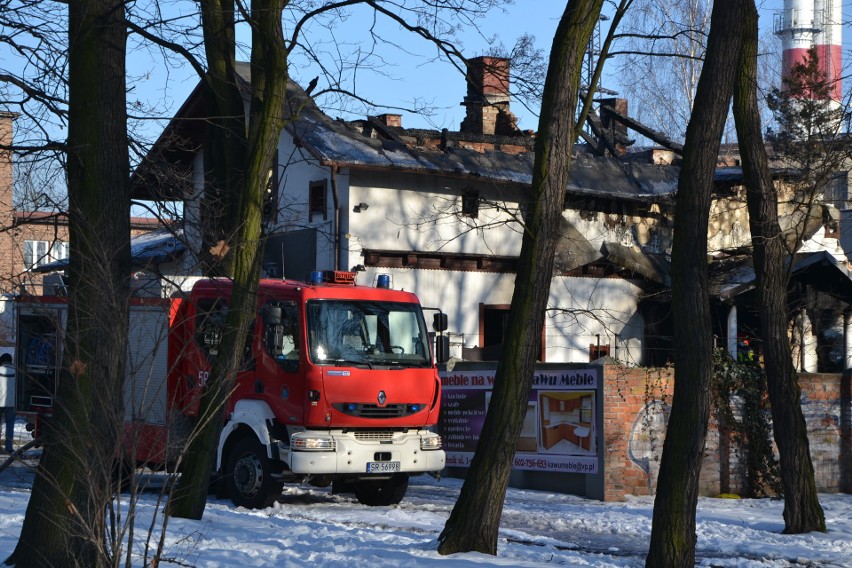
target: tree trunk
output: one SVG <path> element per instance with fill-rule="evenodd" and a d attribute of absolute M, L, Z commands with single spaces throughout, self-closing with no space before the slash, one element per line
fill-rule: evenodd
<path fill-rule="evenodd" d="M 222 425 L 225 402 L 233 388 L 250 325 L 256 313 L 256 294 L 262 258 L 262 215 L 267 176 L 285 123 L 284 112 L 288 74 L 287 55 L 281 25 L 284 2 L 280 0 L 252 0 L 251 11 L 253 27 L 251 65 L 251 99 L 247 132 L 236 146 L 243 149 L 241 161 L 231 162 L 228 168 L 213 167 L 209 172 L 212 181 L 207 187 L 229 188 L 225 194 L 217 193 L 206 205 L 206 209 L 215 208 L 217 202 L 228 202 L 227 214 L 223 216 L 220 234 L 226 244 L 227 256 L 215 263 L 233 279 L 233 290 L 220 354 L 215 363 L 200 403 L 198 428 L 190 442 L 182 473 L 168 506 L 168 513 L 173 516 L 200 519 L 205 508 L 208 483 Z M 215 83 L 236 85 L 237 79 L 232 60 L 209 62 L 209 69 L 220 69 L 229 74 L 229 78 L 216 77 Z M 236 136 L 233 130 L 221 129 L 214 132 L 216 138 L 208 141 L 225 153 L 235 142 L 224 138 Z M 232 51 L 220 47 L 217 51 L 207 48 L 208 57 L 232 57 Z M 211 14 L 207 21 L 221 21 L 221 15 Z M 244 124 L 242 102 L 240 97 L 240 123 Z"/>
<path fill-rule="evenodd" d="M 785 503 L 784 516 L 786 534 L 826 530 L 824 515 L 818 499 L 805 422 L 801 408 L 799 387 L 787 331 L 789 316 L 787 305 L 788 274 L 786 268 L 788 253 L 778 219 L 777 203 L 778 197 L 770 174 L 757 104 L 756 86 L 758 38 L 758 15 L 753 1 L 747 3 L 746 33 L 740 59 L 738 79 L 734 97 L 734 111 L 745 179 L 762 334 L 768 389 L 772 412 L 774 438 L 779 451 Z"/>
<path fill-rule="evenodd" d="M 674 322 L 675 383 L 671 414 L 667 429 L 657 485 L 651 539 L 646 566 L 695 566 L 695 521 L 699 479 L 710 409 L 710 385 L 712 374 L 712 337 L 707 276 L 707 235 L 711 194 L 719 146 L 732 95 L 737 66 L 732 64 L 739 55 L 742 32 L 743 0 L 718 0 L 714 3 L 707 50 L 686 135 L 675 212 L 675 229 L 672 253 L 672 306 Z"/>
<path fill-rule="evenodd" d="M 558 237 L 563 203 L 576 133 L 574 125 L 582 60 L 590 37 L 600 15 L 602 0 L 569 0 L 554 38 L 546 81 L 536 143 L 531 199 L 525 217 L 525 228 L 503 353 L 497 369 L 493 394 L 477 448 L 458 500 L 439 538 L 439 553 L 446 554 L 468 551 L 496 554 L 499 525 L 517 440 L 528 404 L 536 358 L 540 348 L 540 336 L 528 331 L 542 328 L 552 276 L 556 241 Z"/>
<path fill-rule="evenodd" d="M 7 563 L 22 566 L 106 566 L 114 553 L 105 542 L 108 507 L 116 489 L 110 479 L 121 438 L 123 418 L 122 404 L 127 338 L 130 263 L 129 172 L 125 101 L 125 43 L 124 3 L 113 0 L 82 0 L 69 4 L 69 91 L 68 174 L 70 255 L 68 319 L 65 327 L 64 360 L 52 417 L 44 422 L 44 448 L 18 544 Z"/>
<path fill-rule="evenodd" d="M 238 223 L 235 215 L 244 177 L 245 158 L 247 150 L 245 110 L 238 77 L 236 72 L 234 0 L 212 0 L 201 4 L 202 24 L 208 72 L 204 78 L 204 92 L 209 115 L 205 132 L 203 154 L 204 170 L 204 193 L 201 203 L 201 219 L 202 241 L 200 255 L 202 273 L 209 276 L 232 276 L 228 262 L 233 229 Z"/>

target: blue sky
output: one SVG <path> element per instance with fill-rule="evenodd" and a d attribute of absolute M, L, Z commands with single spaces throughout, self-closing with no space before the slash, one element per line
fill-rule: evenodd
<path fill-rule="evenodd" d="M 460 105 L 466 91 L 464 77 L 445 61 L 434 61 L 435 50 L 425 42 L 414 38 L 408 33 L 389 26 L 382 32 L 401 47 L 380 46 L 383 57 L 379 72 L 360 72 L 357 86 L 359 94 L 392 108 L 387 110 L 371 109 L 370 113 L 397 112 L 403 114 L 403 125 L 407 127 L 457 129 L 465 111 Z M 489 39 L 509 49 L 520 35 L 526 33 L 535 36 L 536 47 L 547 52 L 565 4 L 564 0 L 517 0 L 504 11 L 494 10 L 478 22 L 481 33 L 467 33 L 460 36 L 462 51 L 468 56 L 482 55 L 489 50 Z M 196 83 L 197 78 L 188 65 L 170 71 L 167 83 L 157 63 L 143 57 L 132 69 L 151 68 L 150 80 L 135 86 L 131 96 L 162 102 L 162 119 L 174 113 Z M 355 40 L 366 27 L 364 16 L 347 22 L 334 32 L 338 40 Z M 537 129 L 537 118 L 533 112 L 513 102 L 512 109 L 518 117 L 522 129 Z M 759 2 L 762 26 L 771 26 L 774 13 L 783 6 L 783 0 Z M 292 66 L 293 77 L 304 85 L 317 75 L 316 71 Z M 394 110 L 393 107 L 411 108 L 417 104 L 431 106 L 434 112 L 430 117 L 420 116 L 406 110 Z M 363 117 L 366 112 L 346 113 L 336 108 L 326 108 L 328 114 L 349 119 Z M 617 78 L 610 75 L 604 78 L 604 86 L 618 91 Z M 149 128 L 152 134 L 157 128 Z"/>
<path fill-rule="evenodd" d="M 377 109 L 370 113 L 395 112 L 403 114 L 403 125 L 411 127 L 457 129 L 465 113 L 460 104 L 466 92 L 464 77 L 445 60 L 435 61 L 436 50 L 433 46 L 394 25 L 380 23 L 382 35 L 403 47 L 380 46 L 382 62 L 379 72 L 361 71 L 357 85 L 358 94 L 392 108 L 384 111 Z M 548 50 L 565 3 L 560 0 L 517 0 L 506 12 L 494 10 L 478 23 L 482 33 L 469 32 L 460 36 L 462 51 L 468 57 L 484 54 L 489 50 L 489 39 L 510 49 L 520 35 L 527 33 L 535 36 L 537 48 Z M 198 81 L 189 64 L 171 69 L 165 75 L 160 61 L 152 61 L 146 52 L 129 53 L 131 71 L 149 78 L 135 85 L 130 96 L 147 102 L 156 101 L 174 113 Z M 337 40 L 344 43 L 364 38 L 369 19 L 365 9 L 335 31 Z M 304 86 L 319 73 L 314 69 L 301 69 L 295 64 L 290 66 L 293 77 Z M 519 115 L 523 128 L 536 128 L 537 118 L 518 105 L 512 109 Z M 434 114 L 429 118 L 417 116 L 405 110 L 394 110 L 393 107 L 411 108 L 417 105 L 434 106 Z M 327 109 L 331 116 L 342 116 L 348 119 L 361 118 L 364 113 L 346 114 L 334 109 Z M 328 33 L 318 26 L 316 33 Z M 355 49 L 351 43 L 343 46 Z M 321 80 L 318 89 L 325 86 Z"/>
<path fill-rule="evenodd" d="M 365 70 L 359 73 L 357 85 L 358 93 L 389 108 L 358 109 L 355 113 L 346 113 L 340 108 L 324 107 L 330 116 L 351 119 L 382 112 L 400 112 L 403 116 L 403 126 L 457 130 L 464 115 L 464 109 L 460 104 L 466 92 L 464 76 L 445 60 L 435 60 L 435 48 L 394 26 L 385 25 L 381 33 L 397 44 L 379 46 L 382 58 L 379 68 L 372 72 Z M 129 53 L 128 72 L 137 79 L 130 87 L 129 100 L 132 107 L 136 100 L 141 102 L 140 108 L 156 108 L 156 115 L 143 121 L 145 135 L 150 143 L 158 136 L 164 124 L 177 110 L 199 80 L 189 64 L 179 63 L 166 68 L 163 61 L 148 51 L 134 48 Z M 548 53 L 557 23 L 565 6 L 565 0 L 517 0 L 504 10 L 493 10 L 478 22 L 480 33 L 468 32 L 459 36 L 461 51 L 469 57 L 489 52 L 489 40 L 511 49 L 519 35 L 526 34 L 534 35 L 536 47 Z M 355 49 L 354 41 L 359 37 L 364 37 L 369 19 L 364 14 L 338 26 L 334 33 L 345 49 Z M 771 27 L 774 13 L 783 6 L 783 0 L 758 0 L 763 26 Z M 513 101 L 512 110 L 518 116 L 521 129 L 537 129 L 537 118 L 534 112 Z M 158 3 L 164 9 L 195 13 L 196 4 L 187 0 Z M 314 69 L 300 69 L 295 63 L 291 68 L 293 77 L 304 85 L 319 73 Z M 432 106 L 433 114 L 427 117 L 393 107 L 409 108 L 418 104 Z M 14 67 L 14 58 L 5 53 L 6 46 L 0 45 L 0 68 Z M 604 76 L 603 86 L 619 91 L 616 76 Z"/>

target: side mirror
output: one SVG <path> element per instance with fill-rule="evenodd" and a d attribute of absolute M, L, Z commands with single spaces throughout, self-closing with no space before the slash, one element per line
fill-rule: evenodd
<path fill-rule="evenodd" d="M 447 314 L 440 312 L 434 315 L 433 324 L 434 331 L 441 332 L 445 331 L 448 327 L 448 319 Z"/>
<path fill-rule="evenodd" d="M 449 337 L 441 335 L 436 337 L 435 350 L 436 364 L 444 364 L 449 360 L 450 342 Z"/>
<path fill-rule="evenodd" d="M 282 325 L 282 309 L 280 306 L 266 305 L 262 311 L 262 318 L 265 325 Z"/>

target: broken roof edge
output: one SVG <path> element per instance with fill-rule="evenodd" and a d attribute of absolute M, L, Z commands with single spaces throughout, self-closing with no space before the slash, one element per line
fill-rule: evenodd
<path fill-rule="evenodd" d="M 529 146 L 535 135 L 510 136 L 500 135 L 469 135 L 460 131 L 429 131 L 429 136 L 444 136 L 454 139 L 471 141 L 475 145 L 480 138 L 486 145 L 497 144 L 495 149 L 483 149 L 453 144 L 442 147 L 419 147 L 395 138 L 372 139 L 347 122 L 329 117 L 293 79 L 287 80 L 288 119 L 284 129 L 296 144 L 311 158 L 325 165 L 437 175 L 454 178 L 484 180 L 502 184 L 531 185 L 534 153 Z M 135 195 L 140 196 L 145 188 L 150 188 L 142 199 L 181 199 L 182 193 L 156 195 L 151 191 L 152 183 L 141 178 L 147 171 L 156 172 L 154 165 L 145 165 L 148 161 L 172 152 L 177 159 L 188 160 L 189 145 L 181 149 L 174 144 L 183 134 L 201 135 L 190 126 L 203 110 L 203 78 L 198 83 L 131 176 L 136 182 Z M 621 171 L 619 183 L 610 172 L 609 178 L 590 185 L 576 176 L 577 184 L 570 181 L 565 191 L 577 195 L 595 195 L 606 198 L 648 203 L 676 193 L 676 179 L 659 179 L 655 176 L 647 177 L 643 171 Z M 236 68 L 241 91 L 244 97 L 248 91 L 251 74 L 248 63 L 238 62 Z M 591 157 L 576 147 L 572 169 L 586 158 L 624 165 L 624 160 L 616 157 Z M 524 146 L 529 149 L 522 152 L 504 151 L 499 148 L 501 142 L 513 148 Z M 420 129 L 403 129 L 399 132 L 417 133 Z M 608 187 L 610 191 L 601 191 L 600 187 Z"/>
<path fill-rule="evenodd" d="M 322 166 L 339 169 L 344 168 L 371 172 L 375 171 L 433 175 L 437 177 L 452 179 L 471 180 L 490 183 L 495 186 L 515 186 L 522 185 L 528 188 L 531 184 L 531 175 L 529 180 L 522 180 L 505 177 L 491 177 L 478 175 L 474 173 L 463 171 L 451 171 L 439 169 L 433 169 L 425 167 L 417 168 L 407 166 L 381 165 L 324 159 L 318 159 L 318 164 Z"/>
<path fill-rule="evenodd" d="M 650 253 L 637 246 L 628 246 L 613 242 L 605 242 L 600 246 L 600 251 L 604 258 L 616 265 L 620 266 L 637 274 L 651 281 L 667 287 L 671 287 L 671 264 L 664 254 L 658 253 Z"/>

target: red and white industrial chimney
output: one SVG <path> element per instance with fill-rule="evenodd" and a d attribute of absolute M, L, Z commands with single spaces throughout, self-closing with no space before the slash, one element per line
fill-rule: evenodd
<path fill-rule="evenodd" d="M 839 105 L 842 99 L 842 84 L 841 80 L 842 62 L 842 0 L 785 0 L 783 13 L 776 14 L 775 25 L 775 33 L 782 38 L 782 77 L 788 77 L 794 65 L 803 62 L 807 53 L 811 48 L 815 48 L 819 64 L 826 78 L 832 85 L 830 99 Z"/>

